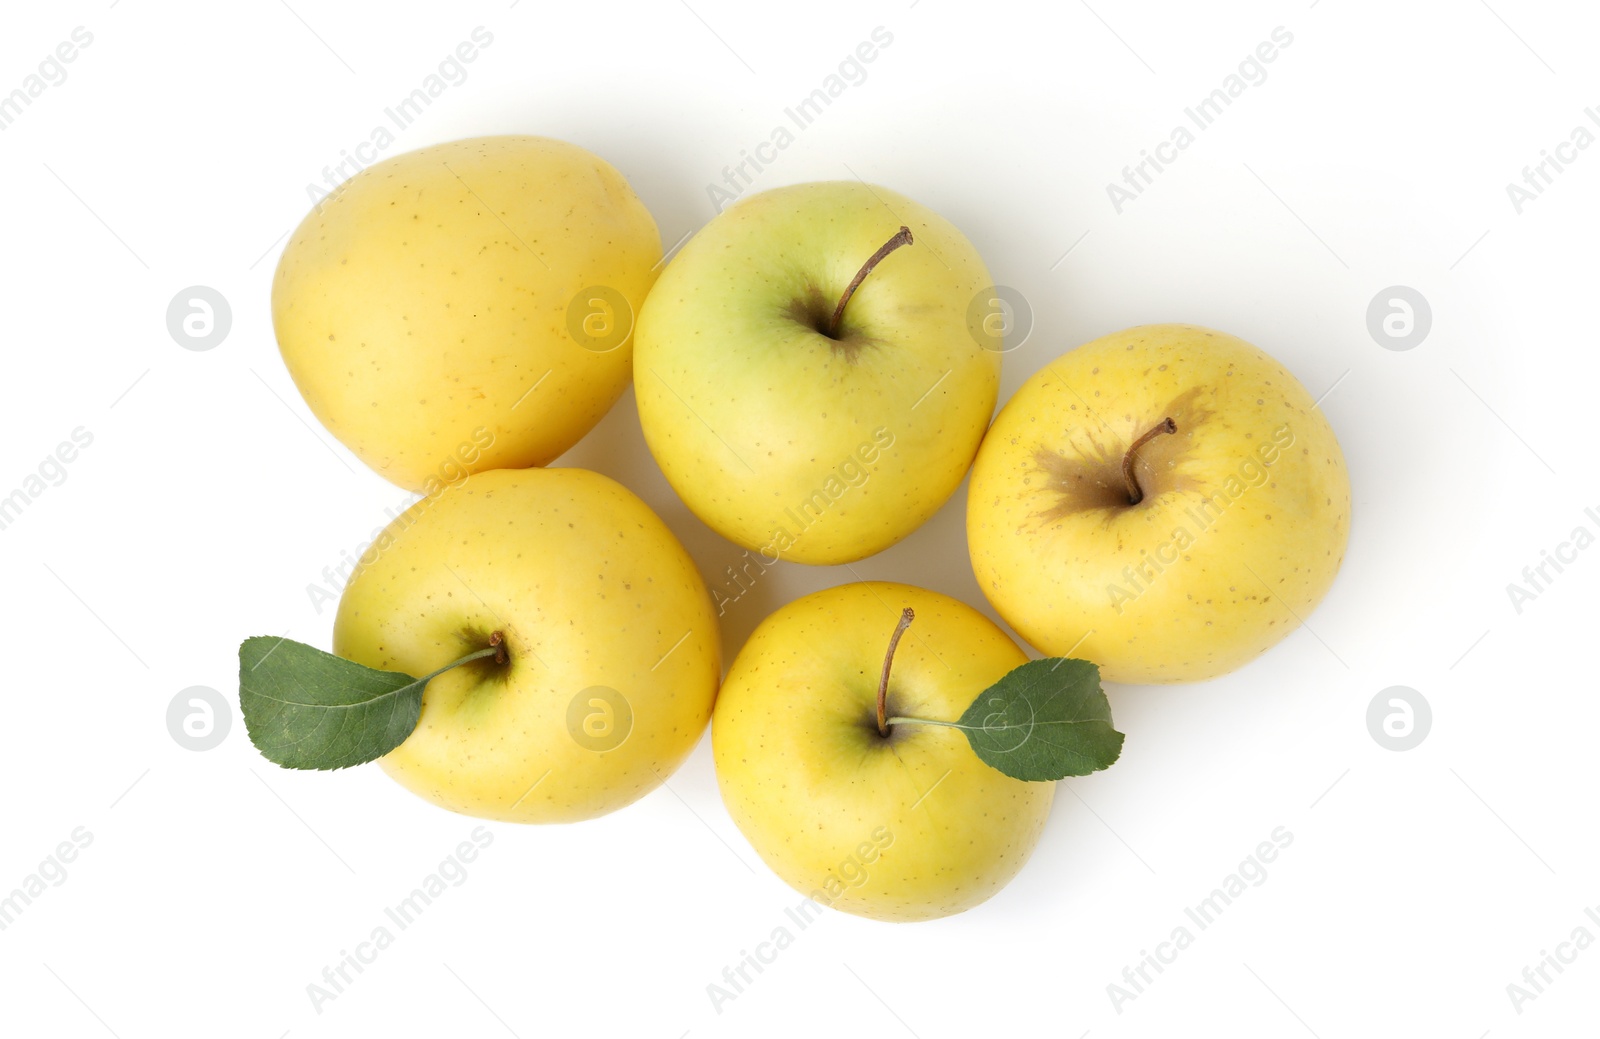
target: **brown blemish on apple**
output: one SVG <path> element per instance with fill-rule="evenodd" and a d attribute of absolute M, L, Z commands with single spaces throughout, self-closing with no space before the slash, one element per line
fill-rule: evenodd
<path fill-rule="evenodd" d="M 829 344 L 832 353 L 850 363 L 856 363 L 862 350 L 869 346 L 882 345 L 882 340 L 863 334 L 852 326 L 849 321 L 843 321 L 838 336 L 828 335 L 828 326 L 835 305 L 826 299 L 816 285 L 808 285 L 804 296 L 793 300 L 788 307 L 788 314 L 795 321 L 818 332 Z"/>
<path fill-rule="evenodd" d="M 808 285 L 804 297 L 791 302 L 789 313 L 797 321 L 813 329 L 831 341 L 833 353 L 853 363 L 864 346 L 880 342 L 850 329 L 845 319 L 847 307 L 855 292 L 880 262 L 899 248 L 912 244 L 914 239 L 909 227 L 902 227 L 869 257 L 843 291 L 836 303 L 830 304 L 815 285 Z"/>
<path fill-rule="evenodd" d="M 1034 468 L 1046 478 L 1041 493 L 1049 504 L 1034 515 L 1045 525 L 1086 511 L 1132 509 L 1122 471 L 1122 461 L 1133 436 L 1109 446 L 1086 431 L 1074 454 L 1068 455 L 1042 443 L 1034 451 Z M 1138 434 L 1171 416 L 1179 432 L 1175 435 L 1158 437 L 1143 444 L 1135 458 L 1133 470 L 1144 493 L 1143 505 L 1167 491 L 1191 489 L 1195 483 L 1173 471 L 1188 449 L 1194 429 L 1200 428 L 1214 413 L 1202 398 L 1202 388 L 1196 387 L 1177 396 L 1153 415 L 1133 416 L 1130 426 Z"/>

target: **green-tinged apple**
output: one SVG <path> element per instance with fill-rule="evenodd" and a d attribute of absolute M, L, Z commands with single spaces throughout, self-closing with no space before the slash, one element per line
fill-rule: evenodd
<path fill-rule="evenodd" d="M 621 174 L 603 160 L 576 145 L 541 137 L 499 136 L 453 141 L 386 159 L 357 173 L 314 207 L 294 232 L 279 262 L 272 288 L 272 321 L 286 367 L 311 410 L 336 437 L 379 474 L 408 489 L 428 493 L 468 472 L 546 465 L 578 441 L 613 406 L 630 379 L 633 320 L 651 285 L 662 254 L 656 224 Z"/>
<path fill-rule="evenodd" d="M 1002 349 L 989 274 L 974 247 L 953 225 L 926 207 L 885 188 L 852 181 L 807 184 L 768 191 L 738 202 L 701 229 L 664 271 L 640 312 L 635 358 L 636 395 L 645 441 L 673 487 L 696 515 L 723 536 L 772 559 L 838 565 L 894 545 L 928 519 L 951 495 L 968 469 L 996 403 Z"/>
<path fill-rule="evenodd" d="M 1087 343 L 1043 367 L 1006 404 L 987 435 L 973 469 L 968 501 L 968 539 L 974 573 L 991 604 L 1024 639 L 1046 654 L 1070 653 L 1094 660 L 1109 681 L 1167 683 L 1209 679 L 1250 662 L 1301 624 L 1327 592 L 1342 562 L 1350 530 L 1351 496 L 1345 462 L 1330 424 L 1301 383 L 1268 354 L 1231 335 L 1188 324 L 1140 326 Z"/>
<path fill-rule="evenodd" d="M 720 676 L 720 637 L 706 588 L 691 559 L 662 521 L 637 496 L 605 476 L 579 469 L 494 470 L 473 475 L 397 517 L 363 556 L 341 599 L 333 633 L 334 657 L 274 639 L 250 639 L 241 650 L 241 702 L 252 740 L 271 759 L 289 767 L 336 768 L 378 757 L 384 770 L 412 792 L 453 811 L 510 822 L 567 822 L 594 817 L 629 804 L 661 783 L 688 756 L 708 723 Z"/>
<path fill-rule="evenodd" d="M 1017 874 L 1035 848 L 1053 799 L 1054 784 L 1013 779 L 980 760 L 956 726 L 915 723 L 907 718 L 956 720 L 991 685 L 1027 661 L 1027 655 L 991 621 L 967 605 L 940 594 L 901 584 L 874 582 L 833 587 L 792 602 L 764 620 L 735 659 L 718 698 L 712 728 L 715 766 L 723 798 L 737 825 L 763 860 L 791 887 L 832 908 L 881 920 L 922 920 L 958 913 L 989 899 Z M 885 680 L 884 708 L 878 706 L 880 684 Z"/>

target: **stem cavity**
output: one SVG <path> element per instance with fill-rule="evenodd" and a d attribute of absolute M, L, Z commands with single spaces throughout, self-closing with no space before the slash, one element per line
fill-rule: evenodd
<path fill-rule="evenodd" d="M 1135 455 L 1140 448 L 1159 435 L 1176 433 L 1177 427 L 1173 418 L 1169 417 L 1136 439 L 1125 454 L 1122 463 L 1122 473 L 1127 490 L 1129 505 L 1138 505 L 1142 500 L 1144 495 L 1134 474 Z"/>
<path fill-rule="evenodd" d="M 913 237 L 909 227 L 901 226 L 896 234 L 892 237 L 870 257 L 845 289 L 831 317 L 826 332 L 829 338 L 838 339 L 840 326 L 846 306 L 856 290 L 877 264 L 892 252 L 902 246 L 913 243 Z"/>
<path fill-rule="evenodd" d="M 495 664 L 505 664 L 508 659 L 503 632 L 495 631 L 491 635 L 487 646 L 466 655 L 417 680 L 424 685 L 435 677 L 457 667 L 475 660 L 493 657 Z"/>
<path fill-rule="evenodd" d="M 903 611 L 889 642 L 884 661 L 877 693 L 876 704 L 877 729 L 880 737 L 888 737 L 889 729 L 886 714 L 886 699 L 888 682 L 893 658 L 899 642 L 914 618 L 914 610 L 907 606 Z"/>

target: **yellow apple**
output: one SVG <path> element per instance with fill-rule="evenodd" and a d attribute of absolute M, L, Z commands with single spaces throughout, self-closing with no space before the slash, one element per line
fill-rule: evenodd
<path fill-rule="evenodd" d="M 580 147 L 543 137 L 505 136 L 462 140 L 405 153 L 364 169 L 319 203 L 294 232 L 279 262 L 272 289 L 273 323 L 285 364 L 313 413 L 346 446 L 379 474 L 410 490 L 429 492 L 471 471 L 546 465 L 578 441 L 615 403 L 630 379 L 633 321 L 655 277 L 662 250 L 653 218 L 615 168 Z"/>
<path fill-rule="evenodd" d="M 915 620 L 893 652 L 886 714 L 954 721 L 994 682 L 1028 660 L 1026 654 L 991 621 L 967 605 L 933 591 L 875 581 L 833 587 L 792 602 L 763 621 L 731 666 L 713 717 L 713 750 L 720 790 L 734 820 L 761 858 L 794 889 L 834 909 L 883 920 L 923 920 L 962 912 L 990 898 L 1020 871 L 1039 839 L 1055 791 L 1052 783 L 1015 780 L 983 763 L 957 728 L 896 722 L 880 736 L 876 696 L 892 634 L 904 607 L 913 608 Z"/>
<path fill-rule="evenodd" d="M 477 659 L 432 678 L 425 688 L 418 725 L 402 744 L 379 760 L 385 771 L 409 790 L 452 811 L 515 822 L 564 822 L 590 818 L 629 804 L 661 783 L 692 751 L 709 719 L 720 675 L 720 635 L 707 590 L 690 557 L 659 518 L 629 490 L 601 475 L 576 468 L 484 471 L 419 502 L 389 525 L 364 557 L 341 598 L 332 640 L 335 654 L 376 669 L 424 676 L 500 638 L 507 660 Z"/>
<path fill-rule="evenodd" d="M 1293 631 L 1324 597 L 1342 561 L 1350 529 L 1351 501 L 1345 462 L 1332 428 L 1305 388 L 1272 357 L 1236 337 L 1196 326 L 1169 324 L 1133 328 L 1086 344 L 1049 363 L 1025 383 L 997 417 L 975 461 L 968 497 L 968 540 L 975 577 L 992 605 L 1021 636 L 1044 654 L 1089 658 L 1113 682 L 1160 683 L 1200 680 L 1226 673 L 1252 660 Z"/>
<path fill-rule="evenodd" d="M 888 189 L 850 181 L 784 187 L 743 199 L 708 223 L 668 265 L 640 314 L 635 361 L 636 394 L 645 441 L 672 486 L 698 518 L 729 539 L 768 558 L 833 565 L 856 560 L 892 545 L 920 526 L 948 499 L 967 471 L 996 404 L 1001 358 L 1001 339 L 972 318 L 993 295 L 987 270 L 971 242 L 937 213 Z"/>

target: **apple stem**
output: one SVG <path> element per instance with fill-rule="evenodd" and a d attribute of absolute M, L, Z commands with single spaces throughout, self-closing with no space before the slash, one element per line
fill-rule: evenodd
<path fill-rule="evenodd" d="M 492 656 L 497 664 L 505 664 L 507 659 L 503 633 L 496 631 L 490 636 L 489 645 L 466 655 L 418 679 L 424 685 L 433 678 L 454 668 L 472 661 Z"/>
<path fill-rule="evenodd" d="M 888 725 L 909 724 L 917 724 L 938 726 L 966 730 L 972 727 L 957 722 L 920 718 L 908 716 L 899 716 L 888 719 Z"/>
<path fill-rule="evenodd" d="M 914 619 L 914 610 L 907 606 L 903 611 L 889 642 L 884 661 L 877 693 L 876 704 L 878 732 L 881 737 L 887 737 L 889 731 L 886 714 L 886 700 L 888 681 L 892 662 L 896 649 L 901 638 Z"/>
<path fill-rule="evenodd" d="M 892 237 L 870 257 L 845 289 L 833 313 L 826 333 L 830 338 L 837 339 L 844 311 L 847 304 L 856 290 L 879 262 L 896 249 L 913 242 L 913 237 L 909 227 L 901 226 L 896 234 Z"/>
<path fill-rule="evenodd" d="M 1134 474 L 1134 461 L 1136 452 L 1149 441 L 1162 434 L 1172 434 L 1178 430 L 1173 418 L 1169 417 L 1136 439 L 1125 454 L 1122 464 L 1122 472 L 1127 489 L 1129 505 L 1137 505 L 1143 500 L 1143 493 Z"/>

